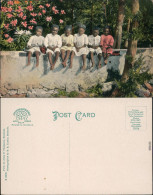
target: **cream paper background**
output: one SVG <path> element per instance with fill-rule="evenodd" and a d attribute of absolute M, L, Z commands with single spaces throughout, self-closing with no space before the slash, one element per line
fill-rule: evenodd
<path fill-rule="evenodd" d="M 2 172 L 2 194 L 87 194 L 152 194 L 152 152 L 148 148 L 149 143 L 152 139 L 152 99 L 71 99 L 41 99 L 1 99 L 2 129 L 9 127 L 10 131 L 9 139 L 10 139 L 9 169 L 7 182 L 4 179 L 4 172 Z M 146 126 L 141 130 L 137 131 L 127 128 L 126 120 L 128 107 L 145 107 L 146 111 L 143 120 L 146 121 Z M 11 125 L 14 119 L 13 113 L 19 108 L 25 108 L 29 110 L 31 114 L 30 120 L 33 126 L 29 127 L 17 127 Z M 81 122 L 76 121 L 74 115 L 77 111 L 88 112 L 95 112 L 96 118 L 84 118 Z M 58 118 L 57 121 L 53 121 L 53 116 L 52 111 L 56 111 L 63 112 L 72 112 L 71 118 Z"/>

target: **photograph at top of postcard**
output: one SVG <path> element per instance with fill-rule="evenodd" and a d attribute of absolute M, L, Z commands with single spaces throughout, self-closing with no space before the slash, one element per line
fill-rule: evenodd
<path fill-rule="evenodd" d="M 0 97 L 5 98 L 94 98 L 98 97 L 102 98 L 129 97 L 153 97 L 153 0 L 70 0 L 33 0 L 29 1 L 23 0 L 1 0 L 1 24 L 0 28 L 1 32 L 0 39 L 0 67 L 1 71 L 0 80 Z"/>

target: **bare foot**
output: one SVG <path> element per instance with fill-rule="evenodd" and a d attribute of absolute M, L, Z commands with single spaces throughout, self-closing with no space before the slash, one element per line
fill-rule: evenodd
<path fill-rule="evenodd" d="M 107 60 L 105 60 L 104 62 L 105 66 L 107 64 Z"/>
<path fill-rule="evenodd" d="M 98 69 L 100 69 L 101 68 L 101 64 L 98 64 Z"/>
<path fill-rule="evenodd" d="M 94 67 L 95 65 L 94 61 L 93 63 L 92 61 L 92 66 L 90 67 Z"/>
<path fill-rule="evenodd" d="M 70 64 L 69 68 L 71 69 L 72 68 L 72 64 Z"/>
<path fill-rule="evenodd" d="M 82 70 L 85 70 L 86 69 L 86 65 L 83 65 L 82 68 Z"/>
<path fill-rule="evenodd" d="M 64 62 L 66 61 L 62 62 L 63 67 L 65 68 L 66 66 L 66 62 Z"/>
<path fill-rule="evenodd" d="M 39 63 L 36 63 L 36 67 L 40 66 L 39 65 Z"/>
<path fill-rule="evenodd" d="M 51 65 L 50 68 L 50 70 L 53 70 L 54 69 L 54 65 Z"/>
<path fill-rule="evenodd" d="M 26 66 L 32 65 L 31 64 L 29 61 Z"/>

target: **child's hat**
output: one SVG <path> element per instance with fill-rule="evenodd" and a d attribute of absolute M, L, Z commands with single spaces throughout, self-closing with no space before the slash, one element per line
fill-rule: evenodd
<path fill-rule="evenodd" d="M 78 26 L 79 28 L 83 28 L 85 31 L 86 27 L 84 24 L 79 24 Z"/>
<path fill-rule="evenodd" d="M 101 29 L 97 26 L 95 26 L 94 25 L 93 30 L 99 30 Z"/>
<path fill-rule="evenodd" d="M 110 27 L 108 26 L 106 26 L 105 25 L 104 30 L 109 29 L 110 31 Z"/>
<path fill-rule="evenodd" d="M 65 28 L 65 30 L 72 30 L 72 25 L 67 25 Z"/>
<path fill-rule="evenodd" d="M 58 28 L 59 30 L 59 26 L 55 24 L 54 25 L 53 23 L 52 28 Z"/>
<path fill-rule="evenodd" d="M 36 28 L 36 32 L 39 28 L 40 29 L 43 31 L 43 30 L 42 26 L 36 26 L 35 30 Z"/>

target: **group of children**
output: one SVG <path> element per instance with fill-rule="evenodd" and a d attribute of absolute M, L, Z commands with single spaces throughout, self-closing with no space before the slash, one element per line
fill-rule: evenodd
<path fill-rule="evenodd" d="M 78 56 L 82 56 L 83 63 L 82 68 L 84 71 L 86 68 L 86 57 L 88 53 L 89 53 L 92 64 L 92 68 L 93 67 L 95 66 L 94 57 L 94 53 L 96 53 L 98 57 L 99 62 L 98 63 L 98 68 L 101 68 L 101 60 L 103 55 L 105 65 L 107 64 L 107 60 L 110 55 L 112 54 L 113 50 L 114 38 L 110 35 L 110 31 L 109 27 L 105 27 L 103 36 L 99 36 L 99 28 L 97 27 L 96 26 L 93 30 L 93 34 L 89 36 L 85 35 L 86 26 L 82 24 L 80 24 L 78 28 L 78 33 L 73 36 L 72 33 L 72 26 L 68 24 L 65 28 L 65 33 L 60 36 L 59 34 L 58 36 L 59 26 L 57 25 L 53 25 L 51 31 L 50 35 L 49 33 L 45 38 L 42 35 L 43 30 L 42 27 L 38 26 L 36 28 L 36 35 L 32 36 L 29 40 L 27 45 L 28 49 L 28 64 L 26 65 L 30 65 L 31 56 L 34 52 L 36 56 L 36 66 L 39 66 L 39 56 L 42 50 L 42 46 L 46 48 L 46 53 L 47 53 L 50 64 L 50 69 L 53 70 L 61 52 L 62 63 L 63 67 L 66 67 L 68 58 L 70 57 L 70 64 L 69 68 L 72 68 L 73 64 L 73 59 L 75 55 Z M 53 62 L 52 56 L 55 55 L 55 58 Z"/>

